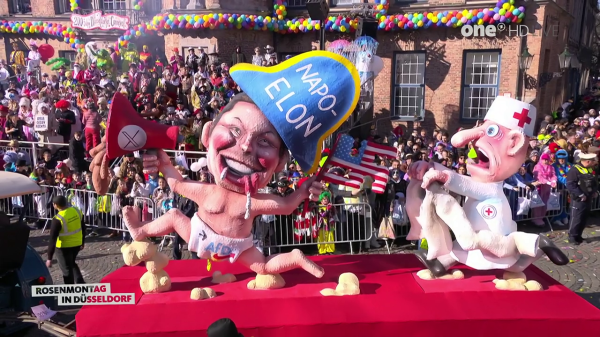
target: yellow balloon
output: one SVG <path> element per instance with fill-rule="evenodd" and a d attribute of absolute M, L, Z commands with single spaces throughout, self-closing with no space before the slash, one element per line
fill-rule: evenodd
<path fill-rule="evenodd" d="M 315 23 L 315 28 L 316 30 L 320 30 L 321 28 L 320 24 L 318 22 L 316 25 Z"/>
<path fill-rule="evenodd" d="M 431 21 L 434 23 L 437 23 L 438 22 L 438 18 L 437 17 L 433 17 Z"/>
<path fill-rule="evenodd" d="M 483 19 L 480 19 L 477 21 L 478 25 L 483 25 L 484 22 Z"/>
<path fill-rule="evenodd" d="M 422 27 L 423 26 L 423 22 L 422 21 L 418 21 L 417 25 L 418 27 Z"/>
<path fill-rule="evenodd" d="M 443 24 L 447 23 L 447 17 L 444 17 L 441 19 L 442 23 L 445 23 Z"/>
<path fill-rule="evenodd" d="M 340 26 L 340 32 L 345 32 L 346 31 L 346 27 L 344 26 Z"/>

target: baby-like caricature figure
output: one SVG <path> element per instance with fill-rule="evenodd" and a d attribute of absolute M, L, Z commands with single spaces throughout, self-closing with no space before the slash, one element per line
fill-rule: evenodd
<path fill-rule="evenodd" d="M 136 207 L 123 207 L 123 218 L 134 240 L 166 235 L 175 231 L 188 243 L 189 250 L 196 252 L 204 259 L 237 261 L 258 274 L 276 274 L 300 267 L 319 278 L 323 276 L 323 269 L 307 258 L 298 250 L 283 254 L 266 257 L 253 246 L 251 232 L 254 218 L 259 215 L 290 214 L 304 200 L 310 197 L 317 200 L 324 186 L 312 178 L 292 194 L 285 198 L 270 194 L 256 194 L 257 190 L 267 185 L 273 175 L 283 169 L 289 158 L 288 150 L 275 129 L 265 116 L 246 94 L 240 94 L 235 96 L 214 121 L 208 123 L 203 127 L 201 141 L 208 150 L 207 156 L 209 171 L 214 175 L 216 185 L 183 179 L 164 151 L 158 150 L 157 155 L 144 155 L 144 169 L 150 173 L 161 172 L 174 192 L 185 196 L 200 205 L 197 213 L 191 220 L 175 208 L 152 222 L 139 222 Z M 93 180 L 98 193 L 105 193 L 107 188 L 107 166 L 104 143 L 92 150 L 94 157 L 92 166 Z M 251 196 L 249 211 L 250 215 L 246 216 L 248 191 Z"/>

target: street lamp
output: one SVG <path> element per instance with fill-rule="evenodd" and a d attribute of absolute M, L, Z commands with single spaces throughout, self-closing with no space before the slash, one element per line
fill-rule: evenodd
<path fill-rule="evenodd" d="M 531 65 L 534 55 L 530 54 L 527 47 L 526 47 L 523 52 L 519 57 L 519 69 L 524 71 L 528 70 L 531 66 Z"/>
<path fill-rule="evenodd" d="M 563 53 L 562 53 L 558 55 L 560 67 L 561 70 L 564 71 L 568 70 L 571 66 L 571 63 L 572 55 L 568 50 L 566 47 Z"/>

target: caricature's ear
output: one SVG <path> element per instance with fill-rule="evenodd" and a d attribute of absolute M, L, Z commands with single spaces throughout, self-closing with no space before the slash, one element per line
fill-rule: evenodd
<path fill-rule="evenodd" d="M 525 147 L 526 143 L 526 138 L 524 134 L 516 130 L 513 130 L 509 132 L 507 136 L 509 137 L 510 141 L 509 147 L 507 150 L 507 155 L 512 157 L 513 156 L 514 156 Z"/>
<path fill-rule="evenodd" d="M 278 172 L 282 172 L 285 168 L 287 164 L 290 159 L 290 155 L 288 150 L 286 149 L 285 153 L 280 158 L 280 160 L 277 166 L 276 170 L 277 174 Z"/>
<path fill-rule="evenodd" d="M 208 148 L 209 142 L 210 130 L 213 122 L 212 121 L 208 121 L 210 122 L 205 123 L 202 130 L 201 139 L 200 139 L 205 148 Z"/>

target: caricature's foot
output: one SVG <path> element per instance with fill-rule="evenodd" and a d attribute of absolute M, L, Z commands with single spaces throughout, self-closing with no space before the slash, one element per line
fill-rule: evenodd
<path fill-rule="evenodd" d="M 544 235 L 540 235 L 538 241 L 538 247 L 547 255 L 551 262 L 552 262 L 556 265 L 566 265 L 570 262 L 569 258 L 565 255 L 563 251 L 556 246 L 548 237 Z"/>
<path fill-rule="evenodd" d="M 432 280 L 436 279 L 449 280 L 453 280 L 464 279 L 464 273 L 460 270 L 454 269 L 456 270 L 452 270 L 448 273 L 438 277 L 434 275 L 433 274 L 430 269 L 419 270 L 421 271 L 417 272 L 418 277 L 424 280 Z"/>
<path fill-rule="evenodd" d="M 122 212 L 123 222 L 128 229 L 131 236 L 135 241 L 141 241 L 147 238 L 146 237 L 143 232 L 142 227 L 145 223 L 139 220 L 140 216 L 138 210 L 139 208 L 131 206 L 126 206 L 122 208 Z"/>
<path fill-rule="evenodd" d="M 324 274 L 324 269 L 316 264 L 316 263 L 307 258 L 303 253 L 303 252 L 298 249 L 294 249 L 291 253 L 294 259 L 298 261 L 301 268 L 318 278 L 322 278 Z"/>
<path fill-rule="evenodd" d="M 443 276 L 446 275 L 446 269 L 439 260 L 435 259 L 431 260 L 427 260 L 426 253 L 423 251 L 416 251 L 414 254 L 426 268 L 428 268 L 434 276 L 438 278 Z"/>

